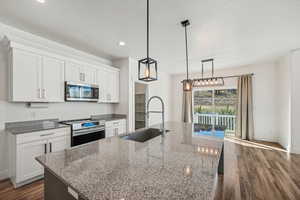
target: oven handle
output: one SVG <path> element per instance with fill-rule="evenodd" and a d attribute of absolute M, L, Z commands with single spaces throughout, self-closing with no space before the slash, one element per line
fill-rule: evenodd
<path fill-rule="evenodd" d="M 105 128 L 103 127 L 101 128 L 94 129 L 96 128 L 94 128 L 86 130 L 76 131 L 73 132 L 73 137 L 84 135 L 92 133 L 101 131 L 105 131 Z"/>

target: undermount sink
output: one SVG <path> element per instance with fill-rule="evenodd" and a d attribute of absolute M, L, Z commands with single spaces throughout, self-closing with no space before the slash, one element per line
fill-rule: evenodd
<path fill-rule="evenodd" d="M 122 139 L 131 140 L 138 142 L 142 142 L 142 143 L 147 141 L 158 136 L 162 135 L 163 133 L 163 131 L 159 129 L 151 128 L 147 128 L 149 129 L 145 129 L 139 130 L 129 135 L 123 136 L 121 137 Z M 169 130 L 165 130 L 165 132 L 169 132 Z"/>

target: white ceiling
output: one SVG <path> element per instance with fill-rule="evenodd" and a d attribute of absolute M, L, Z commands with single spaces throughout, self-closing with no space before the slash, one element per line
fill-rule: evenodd
<path fill-rule="evenodd" d="M 214 56 L 217 68 L 231 67 L 253 63 L 283 55 L 289 50 L 300 47 L 300 0 L 294 0 L 157 0 L 151 0 L 151 44 L 151 57 L 159 60 L 159 69 L 173 73 L 185 72 L 184 31 L 179 22 L 187 18 L 192 22 L 189 29 L 190 59 L 192 71 L 200 71 L 200 60 Z M 41 4 L 34 0 L 0 0 L 0 21 L 44 37 L 51 39 L 105 58 L 112 59 L 128 56 L 138 59 L 145 57 L 146 43 L 146 18 L 145 14 L 146 0 L 46 0 L 46 4 Z M 127 45 L 123 47 L 118 46 L 118 41 L 125 41 Z"/>

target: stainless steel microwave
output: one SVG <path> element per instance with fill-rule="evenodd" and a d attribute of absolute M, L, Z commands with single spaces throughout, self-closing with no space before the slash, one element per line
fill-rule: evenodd
<path fill-rule="evenodd" d="M 90 102 L 97 102 L 99 98 L 99 89 L 98 85 L 94 85 L 84 84 L 72 82 L 65 82 L 65 101 L 71 101 Z"/>

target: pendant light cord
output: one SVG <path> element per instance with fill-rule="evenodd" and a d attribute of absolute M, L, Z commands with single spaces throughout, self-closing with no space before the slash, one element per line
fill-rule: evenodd
<path fill-rule="evenodd" d="M 149 59 L 149 0 L 147 0 L 147 59 Z M 149 62 L 148 65 L 149 67 Z"/>
<path fill-rule="evenodd" d="M 187 27 L 185 24 L 185 36 L 186 50 L 186 60 L 187 74 L 187 81 L 189 78 L 189 72 L 188 67 L 189 69 L 188 56 L 188 48 L 187 33 Z"/>

